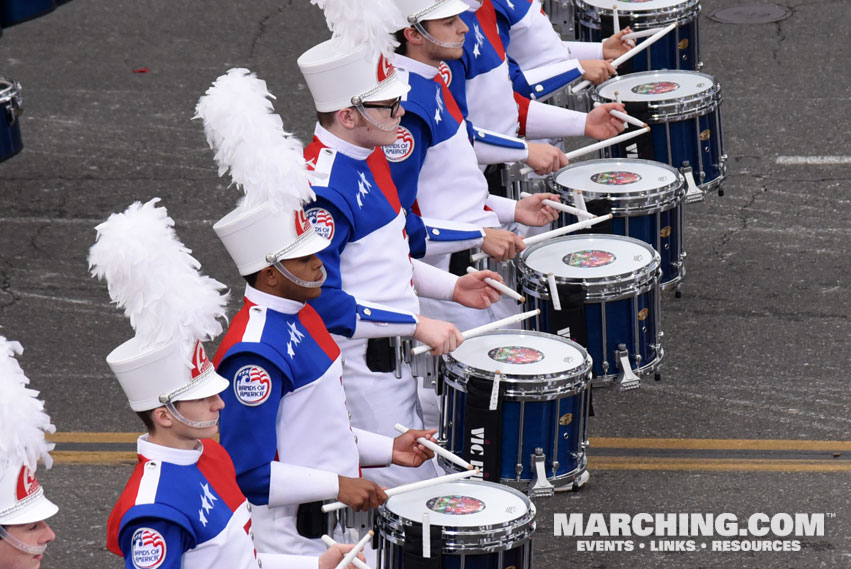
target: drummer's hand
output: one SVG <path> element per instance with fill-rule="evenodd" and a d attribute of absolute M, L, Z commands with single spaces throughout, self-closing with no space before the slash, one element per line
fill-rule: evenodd
<path fill-rule="evenodd" d="M 603 57 L 607 59 L 615 59 L 622 55 L 635 46 L 634 40 L 624 40 L 622 37 L 632 31 L 628 26 L 619 32 L 603 41 Z"/>
<path fill-rule="evenodd" d="M 511 232 L 506 230 L 489 228 L 484 228 L 485 236 L 481 249 L 496 261 L 500 262 L 512 259 L 516 256 L 517 252 L 522 251 L 525 247 L 522 238 Z"/>
<path fill-rule="evenodd" d="M 434 453 L 419 443 L 417 439 L 421 437 L 433 441 L 434 429 L 428 430 L 409 430 L 394 439 L 393 446 L 392 462 L 396 465 L 412 467 L 417 467 L 423 464 L 427 460 L 433 458 Z"/>
<path fill-rule="evenodd" d="M 374 482 L 363 478 L 354 478 L 338 476 L 339 491 L 336 499 L 351 507 L 356 511 L 362 511 L 376 508 L 386 500 L 387 496 L 381 486 Z"/>
<path fill-rule="evenodd" d="M 582 78 L 589 81 L 594 85 L 598 85 L 604 82 L 616 74 L 616 70 L 612 65 L 610 60 L 595 59 L 593 60 L 581 60 L 580 63 L 585 71 Z"/>
<path fill-rule="evenodd" d="M 515 221 L 523 224 L 529 226 L 541 227 L 555 221 L 558 217 L 558 212 L 551 207 L 543 204 L 543 201 L 547 199 L 558 202 L 560 199 L 558 195 L 549 193 L 537 193 L 529 196 L 518 201 L 515 210 Z"/>
<path fill-rule="evenodd" d="M 536 143 L 528 142 L 528 156 L 525 163 L 534 170 L 536 174 L 541 175 L 547 174 L 558 170 L 568 164 L 568 160 L 565 154 L 558 148 L 549 144 L 543 143 Z"/>
<path fill-rule="evenodd" d="M 603 140 L 620 134 L 625 128 L 625 123 L 619 119 L 609 114 L 612 109 L 625 112 L 624 104 L 616 103 L 606 103 L 595 108 L 587 114 L 586 118 L 585 135 L 599 140 Z"/>
<path fill-rule="evenodd" d="M 500 282 L 504 281 L 498 273 L 491 271 L 477 271 L 458 278 L 453 294 L 453 301 L 470 308 L 482 309 L 487 308 L 499 300 L 501 296 L 501 292 L 493 288 L 484 282 L 484 278 L 490 278 Z"/>
<path fill-rule="evenodd" d="M 318 569 L 335 569 L 337 565 L 341 562 L 347 553 L 356 546 L 353 544 L 335 544 L 318 557 Z M 356 557 L 366 564 L 366 559 L 363 553 L 359 553 Z M 356 569 L 354 564 L 349 564 L 346 569 Z"/>
<path fill-rule="evenodd" d="M 447 322 L 428 318 L 421 315 L 418 317 L 419 321 L 414 333 L 414 338 L 427 345 L 433 348 L 429 353 L 436 356 L 453 351 L 464 342 L 463 337 L 455 325 Z"/>

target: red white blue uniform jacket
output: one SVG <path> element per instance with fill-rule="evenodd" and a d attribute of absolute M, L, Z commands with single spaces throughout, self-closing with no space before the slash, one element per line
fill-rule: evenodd
<path fill-rule="evenodd" d="M 339 491 L 338 476 L 359 477 L 359 465 L 387 465 L 392 459 L 392 439 L 351 429 L 341 378 L 342 370 L 341 353 L 315 309 L 302 303 L 267 294 L 247 286 L 243 307 L 234 317 L 214 358 L 218 373 L 230 381 L 231 388 L 221 393 L 225 406 L 220 415 L 221 442 L 233 459 L 240 488 L 254 506 L 253 517 L 258 551 L 318 556 L 327 548 L 319 541 L 300 537 L 295 526 L 299 503 L 336 499 Z"/>
<path fill-rule="evenodd" d="M 139 461 L 119 500 L 109 516 L 107 545 L 109 550 L 124 558 L 127 569 L 216 569 L 224 567 L 231 569 L 259 569 L 252 535 L 250 506 L 237 485 L 233 465 L 225 450 L 213 440 L 203 440 L 195 450 L 176 449 L 153 444 L 144 435 L 137 440 Z M 317 567 L 317 559 L 288 556 L 261 556 L 263 567 Z"/>

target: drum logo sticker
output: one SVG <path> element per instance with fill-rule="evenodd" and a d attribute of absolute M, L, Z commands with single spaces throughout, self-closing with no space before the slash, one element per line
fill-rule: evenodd
<path fill-rule="evenodd" d="M 307 211 L 306 214 L 315 231 L 319 236 L 329 240 L 333 238 L 335 229 L 335 225 L 333 217 L 328 211 L 322 208 L 314 208 Z"/>
<path fill-rule="evenodd" d="M 616 259 L 615 255 L 607 251 L 597 250 L 584 250 L 571 253 L 567 255 L 562 259 L 565 264 L 572 267 L 583 268 L 595 268 L 604 266 L 613 263 Z"/>
<path fill-rule="evenodd" d="M 646 83 L 636 86 L 631 89 L 632 92 L 641 95 L 655 95 L 667 93 L 674 91 L 680 88 L 680 85 L 674 82 L 662 81 L 664 82 L 654 82 Z"/>
<path fill-rule="evenodd" d="M 617 185 L 617 186 L 635 183 L 642 179 L 639 174 L 625 171 L 609 171 L 597 173 L 591 176 L 591 181 L 601 185 Z"/>
<path fill-rule="evenodd" d="M 522 365 L 540 362 L 544 359 L 544 354 L 538 350 L 529 347 L 519 346 L 504 346 L 491 349 L 487 354 L 491 359 L 500 363 L 504 363 Z"/>
<path fill-rule="evenodd" d="M 648 308 L 644 308 L 638 312 L 638 321 L 642 321 L 646 320 L 649 314 L 649 312 Z"/>
<path fill-rule="evenodd" d="M 239 402 L 247 406 L 258 406 L 265 402 L 269 397 L 271 393 L 271 379 L 269 375 L 262 367 L 251 365 L 247 365 L 239 369 L 236 373 L 233 380 L 234 392 Z"/>
<path fill-rule="evenodd" d="M 689 44 L 689 42 L 688 38 L 681 40 L 678 45 L 679 50 L 684 50 L 688 48 Z"/>
<path fill-rule="evenodd" d="M 160 533 L 153 529 L 147 528 L 140 528 L 133 533 L 132 542 L 132 548 L 131 555 L 134 567 L 141 569 L 154 569 L 161 566 L 165 560 L 166 556 L 166 544 L 164 539 Z"/>
<path fill-rule="evenodd" d="M 572 413 L 568 413 L 563 415 L 559 418 L 559 425 L 562 426 L 567 426 L 571 424 L 572 423 L 573 415 Z"/>
<path fill-rule="evenodd" d="M 711 136 L 711 132 L 710 129 L 706 129 L 701 132 L 699 137 L 701 141 L 705 141 L 704 142 L 709 140 Z"/>
<path fill-rule="evenodd" d="M 432 498 L 426 502 L 426 507 L 432 511 L 443 514 L 456 516 L 474 514 L 483 511 L 486 507 L 485 503 L 478 499 L 469 496 L 457 495 L 448 495 Z"/>
<path fill-rule="evenodd" d="M 668 238 L 671 234 L 672 231 L 671 226 L 664 226 L 660 231 L 660 237 L 663 238 Z"/>
<path fill-rule="evenodd" d="M 415 145 L 415 140 L 411 132 L 405 127 L 399 126 L 397 129 L 397 136 L 396 140 L 393 144 L 383 147 L 386 158 L 391 162 L 402 162 L 412 155 Z"/>

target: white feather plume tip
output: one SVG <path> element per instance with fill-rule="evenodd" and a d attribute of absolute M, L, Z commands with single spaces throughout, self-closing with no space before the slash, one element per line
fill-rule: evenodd
<path fill-rule="evenodd" d="M 45 433 L 55 433 L 55 428 L 44 409 L 44 403 L 37 398 L 39 392 L 27 387 L 29 380 L 24 373 L 15 357 L 24 351 L 18 342 L 9 341 L 0 335 L 0 403 L 0 467 L 22 464 L 34 471 L 40 459 L 48 469 L 52 466 L 53 461 L 48 452 L 54 448 L 53 443 L 48 443 L 45 438 Z"/>
<path fill-rule="evenodd" d="M 394 32 L 407 26 L 406 20 L 394 2 L 390 0 L 309 0 L 323 10 L 328 27 L 332 32 L 332 38 L 339 42 L 342 49 L 351 49 L 365 43 L 369 44 L 373 52 L 380 53 L 389 59 L 398 43 L 393 36 Z"/>
<path fill-rule="evenodd" d="M 220 176 L 229 171 L 233 181 L 246 195 L 241 207 L 248 209 L 267 204 L 277 211 L 293 211 L 316 198 L 310 186 L 301 141 L 285 131 L 280 116 L 275 114 L 265 82 L 247 69 L 234 68 L 218 78 L 197 103 L 195 117 L 203 120 L 208 144 L 214 150 Z"/>
<path fill-rule="evenodd" d="M 163 207 L 157 207 L 158 197 L 144 204 L 135 201 L 125 212 L 112 214 L 107 220 L 96 227 L 97 238 L 90 250 L 89 263 L 92 275 L 106 280 L 110 297 L 124 312 L 129 319 L 138 339 L 147 347 L 170 341 L 179 338 L 183 340 L 188 358 L 196 341 L 210 339 L 221 333 L 228 294 L 219 294 L 225 285 L 199 272 L 200 264 L 178 238 L 174 230 L 174 222 Z"/>

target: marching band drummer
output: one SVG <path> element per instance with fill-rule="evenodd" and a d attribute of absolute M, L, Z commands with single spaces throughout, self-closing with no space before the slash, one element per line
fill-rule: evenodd
<path fill-rule="evenodd" d="M 224 405 L 219 394 L 230 386 L 207 359 L 201 340 L 219 334 L 227 296 L 219 294 L 222 284 L 198 273 L 198 263 L 173 232 L 173 223 L 164 208 L 156 208 L 157 198 L 145 204 L 135 202 L 123 214 L 114 214 L 97 228 L 98 238 L 89 255 L 93 274 L 108 281 L 110 298 L 126 311 L 135 329 L 135 337 L 114 349 L 106 358 L 131 406 L 148 430 L 136 441 L 139 460 L 108 521 L 108 550 L 124 558 L 126 568 L 157 567 L 161 569 L 187 569 L 334 568 L 352 546 L 338 545 L 317 557 L 256 553 L 253 537 L 251 507 L 237 485 L 233 463 L 223 447 L 210 438 L 216 434 L 219 415 Z"/>
<path fill-rule="evenodd" d="M 0 336 L 0 442 L 0 569 L 36 569 L 40 567 L 47 545 L 56 537 L 46 520 L 58 512 L 58 507 L 46 498 L 36 476 L 37 463 L 41 461 L 47 469 L 53 464 L 49 452 L 54 447 L 45 440 L 45 433 L 56 432 L 49 417 L 44 411 L 44 403 L 37 399 L 38 392 L 27 387 L 29 381 L 15 358 L 23 352 L 21 345 Z"/>
<path fill-rule="evenodd" d="M 320 296 L 310 301 L 340 345 L 344 359 L 343 383 L 353 426 L 389 436 L 395 433 L 394 424 L 401 423 L 418 430 L 423 424 L 417 398 L 417 386 L 410 367 L 394 344 L 393 337 L 412 337 L 434 348 L 433 356 L 454 350 L 464 339 L 453 324 L 421 316 L 418 296 L 439 298 L 482 309 L 499 299 L 500 293 L 484 284 L 484 277 L 499 278 L 494 272 L 484 271 L 459 278 L 412 259 L 405 229 L 406 215 L 381 146 L 394 142 L 402 110 L 399 103 L 409 90 L 406 78 L 389 63 L 398 9 L 384 1 L 327 0 L 325 13 L 334 36 L 301 55 L 297 62 L 314 101 L 318 116 L 314 139 L 305 151 L 317 200 L 306 211 L 315 229 L 330 239 L 331 245 L 318 253 L 328 273 Z M 417 469 L 394 466 L 372 470 L 369 477 L 388 487 L 436 476 L 437 472 L 431 460 Z"/>
<path fill-rule="evenodd" d="M 302 204 L 315 198 L 310 188 L 300 142 L 284 133 L 279 116 L 273 113 L 265 83 L 245 69 L 233 69 L 216 80 L 197 105 L 197 115 L 204 119 L 206 136 L 213 146 L 220 171 L 230 170 L 234 183 L 247 195 L 239 206 L 212 227 L 246 281 L 244 305 L 232 320 L 213 360 L 218 372 L 234 386 L 221 394 L 226 404 L 221 414 L 221 443 L 234 459 L 238 484 L 251 503 L 256 546 L 260 552 L 318 555 L 327 548 L 318 538 L 336 528 L 338 541 L 348 538 L 334 516 L 321 513 L 322 500 L 339 500 L 358 510 L 378 507 L 387 498 L 379 484 L 360 477 L 360 466 L 419 466 L 433 455 L 416 442 L 417 437 L 431 436 L 428 431 L 410 431 L 394 439 L 351 428 L 342 382 L 342 355 L 317 312 L 305 302 L 321 295 L 325 272 L 317 254 L 332 242 L 317 233 L 304 214 Z"/>

